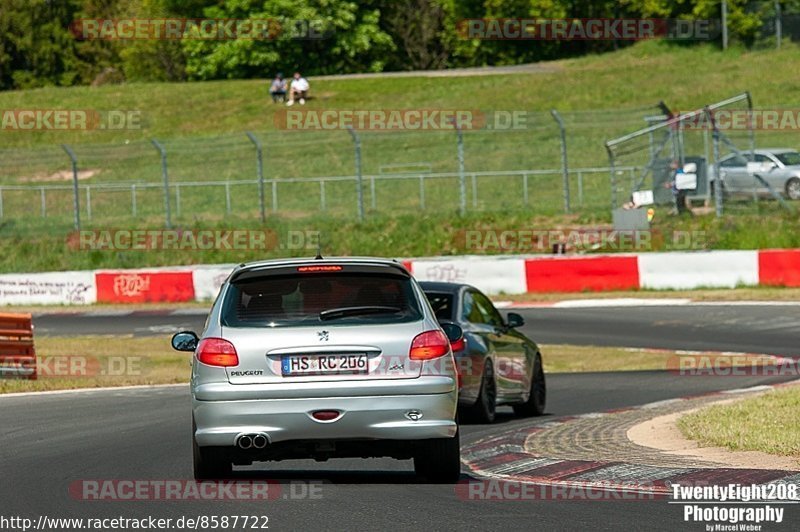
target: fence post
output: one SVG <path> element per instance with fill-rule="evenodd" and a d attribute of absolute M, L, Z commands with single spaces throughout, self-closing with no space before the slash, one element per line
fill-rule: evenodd
<path fill-rule="evenodd" d="M 88 184 L 86 187 L 86 198 L 87 206 L 86 204 L 87 212 L 87 220 L 91 220 L 92 216 L 91 197 L 91 188 Z"/>
<path fill-rule="evenodd" d="M 370 182 L 371 204 L 371 208 L 374 212 L 377 208 L 376 191 L 376 180 L 374 175 L 370 177 Z"/>
<path fill-rule="evenodd" d="M 749 92 L 745 92 L 748 108 L 748 129 L 750 160 L 751 162 L 755 162 L 755 148 L 754 121 L 752 105 L 752 100 Z M 752 198 L 754 203 L 758 205 L 758 194 L 757 190 L 758 186 L 757 180 L 754 175 L 753 180 Z"/>
<path fill-rule="evenodd" d="M 131 200 L 132 212 L 132 216 L 135 217 L 137 216 L 137 207 L 136 188 L 136 184 L 131 185 Z"/>
<path fill-rule="evenodd" d="M 607 141 L 605 144 L 609 160 L 610 181 L 611 195 L 611 209 L 612 214 L 617 205 L 617 186 L 616 179 L 615 160 L 615 156 L 612 148 Z"/>
<path fill-rule="evenodd" d="M 523 203 L 526 208 L 529 204 L 529 196 L 528 179 L 528 175 L 527 173 L 523 173 Z"/>
<path fill-rule="evenodd" d="M 723 213 L 722 183 L 721 168 L 719 160 L 720 153 L 719 146 L 719 132 L 715 125 L 712 133 L 713 143 L 713 148 L 715 163 L 714 162 L 715 172 L 715 188 L 714 192 L 715 200 L 715 209 L 717 218 L 722 217 Z"/>
<path fill-rule="evenodd" d="M 776 49 L 781 49 L 782 31 L 782 14 L 780 1 L 776 1 L 774 2 L 776 13 L 775 17 L 776 31 Z"/>
<path fill-rule="evenodd" d="M 459 213 L 463 216 L 466 212 L 466 194 L 465 171 L 464 150 L 463 133 L 459 123 L 455 119 L 452 122 L 456 131 L 457 137 L 457 154 L 458 164 L 459 186 L 459 195 L 460 199 L 459 208 Z"/>
<path fill-rule="evenodd" d="M 578 186 L 578 195 L 579 205 L 583 207 L 583 173 L 580 171 L 577 172 Z"/>
<path fill-rule="evenodd" d="M 477 179 L 474 173 L 471 175 L 472 195 L 472 200 L 473 208 L 477 210 L 478 204 L 478 196 Z"/>
<path fill-rule="evenodd" d="M 357 181 L 357 191 L 358 211 L 359 221 L 363 221 L 364 217 L 363 181 L 362 174 L 361 140 L 359 136 L 351 126 L 348 126 L 348 131 L 353 138 L 355 150 L 355 165 Z"/>
<path fill-rule="evenodd" d="M 164 188 L 164 196 L 165 214 L 166 228 L 171 230 L 172 226 L 171 219 L 170 202 L 169 185 L 167 161 L 167 154 L 164 146 L 155 139 L 151 139 L 151 142 L 159 152 L 161 157 L 162 173 Z"/>
<path fill-rule="evenodd" d="M 80 231 L 80 205 L 78 181 L 78 166 L 77 157 L 71 147 L 66 144 L 62 144 L 62 148 L 67 153 L 71 160 L 73 176 L 73 198 L 74 220 L 74 224 L 75 230 Z"/>
<path fill-rule="evenodd" d="M 320 181 L 320 203 L 321 211 L 325 211 L 326 209 L 326 199 L 325 182 L 322 178 Z"/>
<path fill-rule="evenodd" d="M 565 213 L 570 213 L 570 201 L 569 178 L 568 163 L 566 137 L 565 127 L 562 119 L 556 109 L 552 109 L 551 114 L 558 125 L 560 131 L 561 153 L 563 187 L 563 196 Z"/>
<path fill-rule="evenodd" d="M 712 113 L 707 106 L 704 111 L 709 118 L 712 128 L 713 149 L 714 163 L 714 192 L 716 216 L 722 218 L 723 212 L 722 182 L 721 175 L 721 167 L 719 159 L 720 155 L 719 143 L 720 141 L 719 131 L 717 127 Z"/>
<path fill-rule="evenodd" d="M 231 213 L 231 203 L 230 182 L 226 180 L 225 186 L 226 208 L 226 214 L 230 215 Z"/>
<path fill-rule="evenodd" d="M 722 49 L 725 50 L 728 48 L 728 39 L 727 16 L 727 0 L 721 0 L 721 11 Z"/>
<path fill-rule="evenodd" d="M 419 186 L 420 209 L 423 210 L 425 209 L 425 180 L 423 175 L 420 175 Z M 1 210 L 0 215 L 1 217 Z"/>
<path fill-rule="evenodd" d="M 277 180 L 272 178 L 271 185 L 272 207 L 273 212 L 278 212 L 278 207 L 277 184 Z"/>
<path fill-rule="evenodd" d="M 46 194 L 45 189 L 44 187 L 40 187 L 41 207 L 41 216 L 46 219 Z"/>
<path fill-rule="evenodd" d="M 258 138 L 251 132 L 246 132 L 246 134 L 251 141 L 255 145 L 257 154 L 257 170 L 259 194 L 259 204 L 260 220 L 262 224 L 265 222 L 265 199 L 264 182 L 263 167 L 262 146 Z"/>

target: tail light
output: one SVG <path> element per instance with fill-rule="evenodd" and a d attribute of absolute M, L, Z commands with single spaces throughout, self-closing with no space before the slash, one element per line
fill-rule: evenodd
<path fill-rule="evenodd" d="M 237 353 L 233 344 L 226 340 L 214 337 L 202 339 L 197 348 L 197 358 L 200 362 L 211 366 L 224 367 L 237 366 L 239 362 Z"/>
<path fill-rule="evenodd" d="M 450 344 L 448 339 L 441 330 L 430 330 L 422 333 L 415 337 L 411 345 L 409 356 L 410 360 L 431 360 L 446 355 L 450 350 Z"/>
<path fill-rule="evenodd" d="M 455 341 L 451 342 L 451 347 L 454 353 L 461 351 L 463 351 L 466 347 L 466 341 L 464 337 L 462 335 L 462 337 Z"/>

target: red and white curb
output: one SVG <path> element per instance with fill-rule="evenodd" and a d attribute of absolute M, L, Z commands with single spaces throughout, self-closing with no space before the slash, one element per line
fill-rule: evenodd
<path fill-rule="evenodd" d="M 401 262 L 418 280 L 469 283 L 490 294 L 516 294 L 562 292 L 578 293 L 582 292 L 714 288 L 733 288 L 739 286 L 769 286 L 800 287 L 800 249 L 764 250 L 677 252 L 596 255 L 462 256 L 406 259 Z M 213 299 L 234 265 L 218 264 L 143 269 L 1 274 L 0 280 L 1 305 L 83 305 L 97 303 L 135 303 L 207 301 Z M 637 300 L 596 303 L 592 305 L 642 305 L 659 303 Z M 575 302 L 561 302 L 552 306 L 580 305 Z M 695 304 L 677 299 L 670 304 Z"/>
<path fill-rule="evenodd" d="M 509 482 L 558 486 L 567 488 L 601 490 L 619 490 L 667 495 L 673 484 L 695 485 L 700 484 L 759 484 L 777 481 L 795 483 L 800 483 L 800 473 L 794 471 L 727 468 L 693 468 L 665 467 L 616 462 L 556 459 L 538 455 L 526 451 L 525 443 L 532 434 L 579 419 L 604 417 L 616 413 L 634 410 L 650 409 L 699 397 L 724 396 L 757 392 L 786 386 L 797 385 L 800 381 L 716 392 L 656 402 L 634 407 L 565 417 L 521 429 L 507 431 L 477 441 L 462 450 L 462 461 L 474 475 L 488 479 Z"/>

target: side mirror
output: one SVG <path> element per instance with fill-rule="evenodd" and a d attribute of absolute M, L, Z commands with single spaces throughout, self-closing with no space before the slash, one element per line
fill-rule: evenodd
<path fill-rule="evenodd" d="M 509 313 L 507 317 L 507 326 L 511 329 L 520 327 L 524 325 L 524 318 L 520 315 L 516 313 Z"/>
<path fill-rule="evenodd" d="M 466 344 L 463 334 L 463 329 L 457 324 L 450 322 L 441 322 L 440 325 L 450 342 L 451 348 L 454 352 L 465 350 Z"/>
<path fill-rule="evenodd" d="M 198 337 L 194 332 L 188 331 L 185 331 L 174 334 L 171 340 L 172 348 L 178 351 L 193 352 L 195 351 L 199 341 Z"/>

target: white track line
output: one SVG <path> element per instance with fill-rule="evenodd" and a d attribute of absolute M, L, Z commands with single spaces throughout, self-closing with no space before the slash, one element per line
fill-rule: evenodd
<path fill-rule="evenodd" d="M 62 390 L 54 390 L 34 392 L 23 392 L 0 394 L 0 400 L 6 398 L 23 397 L 40 396 L 63 395 L 69 395 L 96 392 L 102 393 L 133 390 L 142 390 L 168 388 L 188 387 L 188 383 L 182 384 L 145 385 L 113 387 L 91 388 L 82 388 Z"/>

